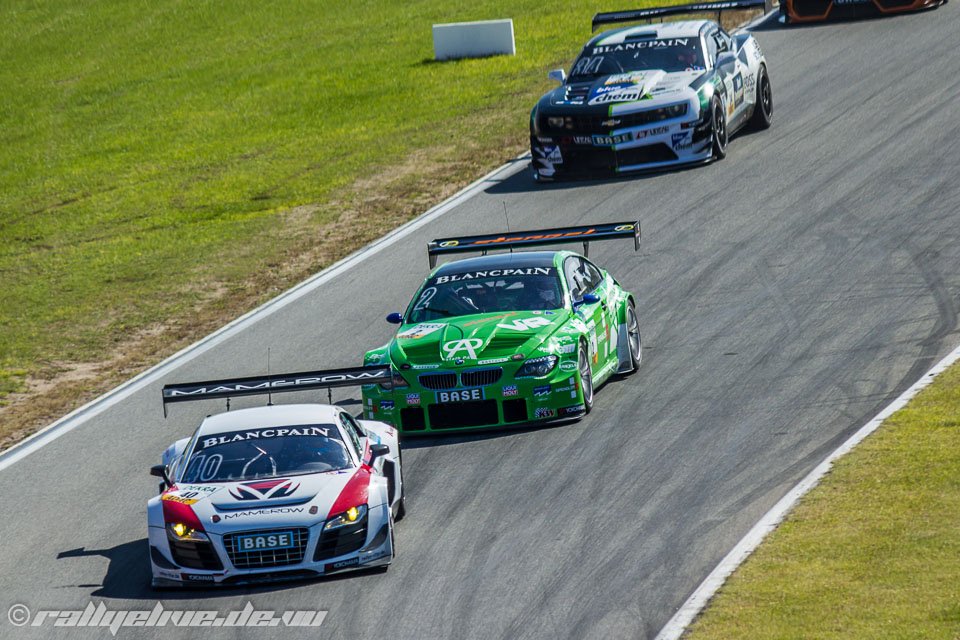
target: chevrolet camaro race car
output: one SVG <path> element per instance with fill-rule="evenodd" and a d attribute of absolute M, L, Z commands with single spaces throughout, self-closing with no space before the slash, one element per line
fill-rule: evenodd
<path fill-rule="evenodd" d="M 838 19 L 865 17 L 901 13 L 929 8 L 934 8 L 946 3 L 946 0 L 781 0 L 780 13 L 788 23 L 800 23 Z"/>
<path fill-rule="evenodd" d="M 389 565 L 394 555 L 393 522 L 404 513 L 402 476 L 397 431 L 387 424 L 356 419 L 340 407 L 316 404 L 289 404 L 249 408 L 206 417 L 191 437 L 177 441 L 163 453 L 162 464 L 152 468 L 150 473 L 162 478 L 161 493 L 148 501 L 147 515 L 153 587 L 233 585 L 315 577 L 347 570 Z M 346 369 L 172 385 L 163 388 L 164 406 L 172 402 L 356 385 L 369 380 L 390 380 L 390 370 L 385 368 Z"/>
<path fill-rule="evenodd" d="M 550 180 L 566 176 L 619 173 L 706 162 L 725 157 L 729 138 L 744 126 L 765 129 L 771 125 L 773 102 L 766 61 L 757 41 L 750 32 L 730 36 L 715 21 L 701 20 L 634 26 L 607 31 L 589 40 L 567 74 L 560 68 L 549 73 L 562 84 L 542 97 L 532 111 L 530 119 L 531 165 L 535 180 Z M 600 24 L 637 21 L 672 15 L 763 6 L 763 0 L 734 0 L 724 2 L 598 14 L 594 19 L 594 28 Z"/>
<path fill-rule="evenodd" d="M 511 253 L 469 258 L 445 264 L 431 271 L 403 314 L 392 313 L 387 320 L 401 325 L 389 344 L 366 353 L 366 366 L 391 366 L 394 379 L 388 384 L 372 384 L 362 387 L 365 417 L 394 425 L 405 434 L 523 425 L 579 418 L 591 410 L 595 389 L 613 374 L 635 372 L 641 361 L 641 340 L 634 298 L 609 274 L 582 255 L 568 251 L 512 252 L 516 249 L 560 243 L 583 242 L 586 255 L 589 241 L 628 237 L 639 245 L 639 224 L 630 222 L 435 240 L 428 247 L 432 265 L 438 255 L 510 248 Z"/>

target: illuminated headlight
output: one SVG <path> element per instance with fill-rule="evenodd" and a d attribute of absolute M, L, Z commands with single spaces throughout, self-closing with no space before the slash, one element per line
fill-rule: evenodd
<path fill-rule="evenodd" d="M 200 541 L 209 541 L 209 538 L 204 533 L 193 529 L 182 523 L 176 522 L 167 525 L 167 532 L 169 537 L 174 540 L 199 542 Z"/>
<path fill-rule="evenodd" d="M 527 360 L 520 368 L 515 375 L 515 377 L 543 377 L 549 374 L 556 366 L 559 358 L 555 354 Z"/>
<path fill-rule="evenodd" d="M 328 520 L 324 526 L 324 530 L 329 530 L 351 525 L 365 517 L 367 513 L 367 506 L 366 504 L 352 507 L 346 511 Z"/>

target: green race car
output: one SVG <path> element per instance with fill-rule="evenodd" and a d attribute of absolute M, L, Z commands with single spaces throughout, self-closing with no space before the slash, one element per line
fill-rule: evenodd
<path fill-rule="evenodd" d="M 363 411 L 366 418 L 390 423 L 406 434 L 513 426 L 579 418 L 592 410 L 595 389 L 612 375 L 635 372 L 641 361 L 641 341 L 634 299 L 612 276 L 582 255 L 569 251 L 513 251 L 548 244 L 583 243 L 585 255 L 590 241 L 629 237 L 639 249 L 640 223 L 614 223 L 589 226 L 434 240 L 428 247 L 431 265 L 444 254 L 507 249 L 511 252 L 458 260 L 433 269 L 403 314 L 393 313 L 386 319 L 401 326 L 387 345 L 366 353 L 365 366 L 391 365 L 393 381 L 363 386 Z"/>

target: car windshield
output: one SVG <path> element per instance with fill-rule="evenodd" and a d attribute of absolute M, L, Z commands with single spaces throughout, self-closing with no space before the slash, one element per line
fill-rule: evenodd
<path fill-rule="evenodd" d="M 647 70 L 662 70 L 667 72 L 690 71 L 701 71 L 705 69 L 704 58 L 699 37 L 660 39 L 654 38 L 631 40 L 616 44 L 599 44 L 585 49 L 573 65 L 570 74 L 570 81 L 583 81 L 602 76 Z"/>
<path fill-rule="evenodd" d="M 192 483 L 236 481 L 323 472 L 352 468 L 352 461 L 336 427 L 329 424 L 256 428 L 199 436 L 182 481 Z"/>
<path fill-rule="evenodd" d="M 481 270 L 454 274 L 438 275 L 428 280 L 418 294 L 405 322 L 414 323 L 473 314 L 507 311 L 554 310 L 564 306 L 558 275 L 553 267 L 532 267 Z"/>

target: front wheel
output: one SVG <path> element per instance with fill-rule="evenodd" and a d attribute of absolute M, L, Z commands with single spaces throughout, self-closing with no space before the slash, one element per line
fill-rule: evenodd
<path fill-rule="evenodd" d="M 578 366 L 580 382 L 584 403 L 585 413 L 590 413 L 593 406 L 594 392 L 592 380 L 592 374 L 588 352 L 587 348 L 585 343 L 581 343 L 579 348 L 578 357 Z"/>
<path fill-rule="evenodd" d="M 712 123 L 713 157 L 716 160 L 720 160 L 726 157 L 727 153 L 728 135 L 726 114 L 722 100 L 717 96 L 713 96 L 711 112 Z"/>
<path fill-rule="evenodd" d="M 758 72 L 756 90 L 756 101 L 750 123 L 751 127 L 755 130 L 762 130 L 767 129 L 771 126 L 773 105 L 771 84 L 765 66 L 761 65 Z"/>

